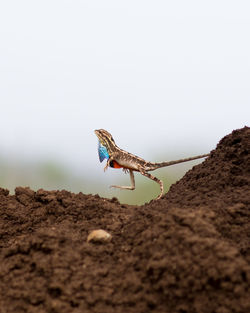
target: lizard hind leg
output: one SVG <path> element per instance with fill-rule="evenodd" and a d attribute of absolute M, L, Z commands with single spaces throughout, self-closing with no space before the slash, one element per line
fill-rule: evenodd
<path fill-rule="evenodd" d="M 135 183 L 134 174 L 132 170 L 129 170 L 131 183 L 131 186 L 125 186 L 111 185 L 110 188 L 117 188 L 129 190 L 134 190 L 135 188 Z"/>
<path fill-rule="evenodd" d="M 160 186 L 161 193 L 159 195 L 155 200 L 156 200 L 160 199 L 163 195 L 164 190 L 163 183 L 161 180 L 154 176 L 149 173 L 142 170 L 140 170 L 140 173 L 144 176 L 152 180 L 153 180 L 159 184 Z"/>

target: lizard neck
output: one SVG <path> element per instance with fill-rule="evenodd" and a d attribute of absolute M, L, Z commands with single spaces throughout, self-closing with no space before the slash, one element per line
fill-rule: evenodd
<path fill-rule="evenodd" d="M 106 146 L 109 156 L 112 157 L 116 152 L 120 151 L 119 147 L 115 144 L 111 142 L 107 142 L 105 146 Z"/>

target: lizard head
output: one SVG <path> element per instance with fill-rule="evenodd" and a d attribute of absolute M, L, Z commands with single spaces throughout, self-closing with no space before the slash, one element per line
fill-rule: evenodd
<path fill-rule="evenodd" d="M 99 129 L 94 131 L 99 140 L 100 144 L 104 146 L 108 149 L 112 144 L 115 145 L 115 142 L 111 134 L 107 131 L 103 129 Z"/>
<path fill-rule="evenodd" d="M 98 150 L 100 162 L 101 160 L 101 163 L 104 158 L 108 159 L 111 157 L 112 153 L 117 150 L 117 147 L 113 138 L 111 134 L 107 131 L 103 129 L 98 129 L 100 130 L 95 130 L 95 133 L 99 140 Z"/>

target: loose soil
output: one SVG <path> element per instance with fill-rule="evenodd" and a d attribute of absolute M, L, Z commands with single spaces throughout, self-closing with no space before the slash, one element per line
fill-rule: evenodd
<path fill-rule="evenodd" d="M 223 138 L 205 161 L 192 169 L 178 182 L 171 187 L 169 192 L 162 199 L 140 206 L 121 205 L 116 198 L 104 199 L 96 195 L 74 194 L 67 191 L 46 191 L 41 189 L 35 192 L 28 188 L 18 187 L 14 195 L 9 195 L 8 190 L 0 189 L 0 312 L 68 313 L 72 312 L 121 313 L 145 313 L 150 312 L 175 313 L 209 313 L 250 312 L 250 160 L 249 156 L 250 144 L 250 127 L 244 127 Z M 88 233 L 96 229 L 104 229 L 112 235 L 112 240 L 105 243 L 95 243 L 87 242 Z"/>

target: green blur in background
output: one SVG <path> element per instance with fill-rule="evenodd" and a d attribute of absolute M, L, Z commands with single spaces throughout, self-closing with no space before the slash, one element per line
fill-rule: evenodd
<path fill-rule="evenodd" d="M 109 188 L 109 182 L 98 182 L 98 178 L 106 173 L 100 171 L 99 176 L 91 173 L 87 176 L 73 173 L 67 168 L 55 160 L 37 160 L 30 162 L 23 160 L 12 160 L 1 157 L 0 160 L 0 187 L 8 189 L 12 195 L 17 186 L 29 187 L 35 191 L 41 188 L 47 190 L 60 190 L 64 189 L 76 193 L 81 192 L 85 194 L 98 194 L 103 197 L 110 198 L 116 197 L 121 203 L 134 204 L 143 204 L 157 197 L 160 192 L 159 185 L 153 181 L 142 176 L 135 171 L 135 177 L 136 189 L 133 191 L 122 190 L 114 188 Z M 189 169 L 194 165 L 200 163 L 199 161 L 193 161 L 185 164 L 181 164 L 157 170 L 151 173 L 164 182 L 164 192 L 166 193 L 171 185 L 181 178 L 185 173 Z M 108 170 L 113 172 L 111 184 L 126 185 L 130 185 L 130 179 L 128 174 L 125 174 L 120 170 L 109 168 Z M 121 175 L 117 176 L 119 170 Z"/>

